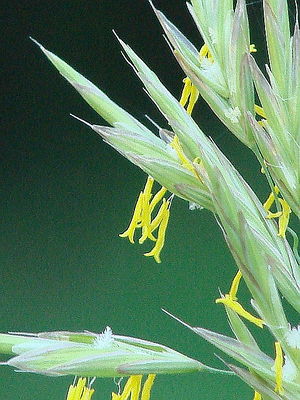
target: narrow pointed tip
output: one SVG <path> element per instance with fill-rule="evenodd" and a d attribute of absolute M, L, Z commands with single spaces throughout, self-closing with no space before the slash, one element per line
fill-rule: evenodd
<path fill-rule="evenodd" d="M 114 28 L 112 31 L 115 36 L 119 42 L 124 44 L 124 43 L 118 35 L 115 30 Z"/>
<path fill-rule="evenodd" d="M 154 5 L 152 1 L 153 0 L 148 0 L 148 1 L 150 5 L 157 17 L 159 17 L 161 13 Z"/>
<path fill-rule="evenodd" d="M 172 318 L 174 319 L 183 325 L 193 330 L 193 327 L 188 324 L 177 317 L 168 311 L 163 308 L 161 308 L 161 310 Z"/>
<path fill-rule="evenodd" d="M 88 126 L 93 129 L 93 125 L 88 122 L 84 120 L 79 117 L 75 116 L 75 115 L 70 113 L 70 117 L 71 116 L 76 119 Z"/>
<path fill-rule="evenodd" d="M 149 3 L 153 10 L 156 11 L 156 9 L 153 4 L 152 0 L 148 0 Z"/>
<path fill-rule="evenodd" d="M 44 48 L 37 40 L 30 36 L 29 37 L 30 41 L 31 40 L 39 47 L 43 50 Z"/>
<path fill-rule="evenodd" d="M 124 49 L 128 47 L 128 46 L 118 35 L 114 29 L 112 31 L 118 41 Z"/>

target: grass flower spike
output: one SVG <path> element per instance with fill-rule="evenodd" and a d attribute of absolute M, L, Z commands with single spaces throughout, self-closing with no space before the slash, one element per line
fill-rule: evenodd
<path fill-rule="evenodd" d="M 0 351 L 12 356 L 4 365 L 12 366 L 21 371 L 33 372 L 51 376 L 73 375 L 84 377 L 119 377 L 146 374 L 167 374 L 193 372 L 199 371 L 224 372 L 204 365 L 167 347 L 151 342 L 126 336 L 114 335 L 108 326 L 103 333 L 99 334 L 88 332 L 46 332 L 35 334 L 0 334 Z"/>
<path fill-rule="evenodd" d="M 58 331 L 33 334 L 0 334 L 0 351 L 10 357 L 3 365 L 11 366 L 20 371 L 53 376 L 71 375 L 80 377 L 69 389 L 67 400 L 90 400 L 94 392 L 85 378 L 100 377 L 104 378 L 129 377 L 123 389 L 112 393 L 112 400 L 149 400 L 155 375 L 194 372 L 228 373 L 238 375 L 253 391 L 253 400 L 300 400 L 300 330 L 291 321 L 300 317 L 300 276 L 298 246 L 300 203 L 300 37 L 298 14 L 292 31 L 288 0 L 262 0 L 268 62 L 265 75 L 255 58 L 258 54 L 251 40 L 246 0 L 192 0 L 186 5 L 199 31 L 203 45 L 200 50 L 149 0 L 151 6 L 161 25 L 173 55 L 182 69 L 184 86 L 180 98 L 170 92 L 157 76 L 129 45 L 117 37 L 123 52 L 148 95 L 165 119 L 165 126 L 151 130 L 118 105 L 92 83 L 55 55 L 36 42 L 41 50 L 60 73 L 79 93 L 83 98 L 110 126 L 96 125 L 75 117 L 95 132 L 108 144 L 144 172 L 147 180 L 144 188 L 137 197 L 132 219 L 127 229 L 119 235 L 134 243 L 135 235 L 139 233 L 138 243 L 153 242 L 153 248 L 144 254 L 160 264 L 173 197 L 177 197 L 187 202 L 191 209 L 206 210 L 214 215 L 235 263 L 232 275 L 236 273 L 228 293 L 217 298 L 215 302 L 223 304 L 233 337 L 188 324 L 169 312 L 165 312 L 194 333 L 212 344 L 234 361 L 224 361 L 229 370 L 224 371 L 209 367 L 170 348 L 150 341 L 113 334 L 109 327 L 102 333 Z M 265 182 L 265 193 L 271 193 L 263 204 L 249 184 L 210 137 L 210 133 L 200 129 L 192 112 L 199 97 L 203 98 L 221 122 L 257 159 L 257 171 L 261 168 Z M 261 332 L 269 336 L 270 345 L 275 344 L 275 356 L 261 349 Z M 249 300 L 247 307 L 237 294 L 241 278 L 246 286 Z"/>

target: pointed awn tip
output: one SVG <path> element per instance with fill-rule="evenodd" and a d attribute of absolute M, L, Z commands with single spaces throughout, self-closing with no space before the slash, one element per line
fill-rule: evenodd
<path fill-rule="evenodd" d="M 70 113 L 70 117 L 71 116 L 76 119 L 83 123 L 91 128 L 93 128 L 93 125 L 86 121 L 78 117 L 73 114 Z"/>
<path fill-rule="evenodd" d="M 33 41 L 36 45 L 42 49 L 43 49 L 43 47 L 38 41 L 33 38 L 34 37 L 29 36 L 29 39 Z"/>
<path fill-rule="evenodd" d="M 172 318 L 175 319 L 175 320 L 188 328 L 193 330 L 193 327 L 183 321 L 177 317 L 166 310 L 162 308 L 161 309 L 161 310 Z"/>

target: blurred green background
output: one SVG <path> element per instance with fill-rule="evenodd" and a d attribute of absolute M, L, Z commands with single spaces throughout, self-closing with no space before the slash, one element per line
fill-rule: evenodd
<path fill-rule="evenodd" d="M 29 38 L 29 34 L 69 63 L 140 120 L 149 125 L 144 115 L 148 115 L 166 129 L 166 123 L 142 90 L 142 86 L 120 54 L 120 47 L 112 33 L 112 28 L 155 70 L 172 93 L 180 97 L 183 76 L 162 36 L 162 30 L 146 0 L 54 1 L 30 1 L 23 2 L 11 1 L 3 9 L 5 31 L 3 37 L 6 44 L 3 75 L 7 89 L 4 97 L 1 139 L 1 164 L 3 176 L 1 186 L 1 287 L 0 332 L 19 331 L 32 332 L 58 330 L 88 330 L 100 333 L 108 324 L 115 333 L 139 337 L 167 345 L 212 366 L 222 368 L 223 364 L 213 354 L 222 354 L 160 311 L 162 306 L 191 324 L 230 334 L 223 308 L 213 302 L 219 294 L 218 287 L 226 293 L 236 268 L 213 216 L 207 211 L 188 211 L 188 204 L 177 198 L 173 203 L 165 248 L 162 253 L 162 265 L 142 255 L 151 248 L 151 243 L 132 245 L 117 235 L 127 227 L 138 192 L 144 185 L 146 176 L 104 143 L 96 134 L 68 115 L 73 113 L 93 123 L 102 124 L 102 120 L 58 74 Z M 193 374 L 182 376 L 159 376 L 154 387 L 152 399 L 197 399 L 236 400 L 252 398 L 252 392 L 238 378 L 203 374 Z M 194 116 L 203 130 L 214 139 L 264 200 L 268 191 L 253 157 L 216 119 L 204 103 L 198 101 Z M 52 378 L 22 373 L 16 374 L 11 368 L 1 367 L 0 372 L 0 397 L 7 400 L 62 400 L 73 377 Z M 188 14 L 184 1 L 158 1 L 154 2 L 200 48 L 202 41 Z M 259 2 L 248 6 L 254 32 L 253 39 L 262 55 L 265 47 L 262 41 L 261 6 Z M 112 379 L 98 379 L 95 384 L 96 392 L 93 399 L 110 399 L 110 393 L 117 388 Z M 250 327 L 257 334 L 262 334 L 258 329 Z M 247 291 L 242 286 L 241 297 Z"/>

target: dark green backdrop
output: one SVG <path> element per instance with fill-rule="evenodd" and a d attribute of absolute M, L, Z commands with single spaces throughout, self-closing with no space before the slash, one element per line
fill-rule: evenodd
<path fill-rule="evenodd" d="M 143 122 L 147 113 L 163 127 L 167 125 L 143 91 L 140 83 L 120 54 L 120 48 L 112 32 L 112 28 L 144 58 L 176 96 L 180 96 L 182 74 L 162 37 L 162 31 L 146 0 L 53 1 L 8 2 L 4 9 L 4 40 L 6 45 L 3 76 L 6 86 L 2 113 L 4 123 L 1 132 L 1 159 L 3 178 L 1 182 L 1 288 L 0 331 L 88 330 L 100 332 L 109 324 L 115 333 L 130 335 L 160 342 L 216 367 L 223 367 L 214 355 L 215 349 L 161 312 L 160 308 L 164 307 L 192 324 L 230 334 L 222 306 L 213 304 L 219 288 L 225 293 L 236 269 L 212 215 L 205 211 L 189 211 L 186 203 L 177 198 L 173 204 L 167 238 L 160 265 L 142 255 L 151 247 L 131 244 L 117 235 L 126 228 L 131 216 L 134 202 L 145 181 L 145 175 L 101 141 L 97 135 L 69 116 L 70 112 L 94 123 L 104 123 L 58 74 L 28 37 L 32 36 L 72 65 Z M 236 378 L 196 374 L 181 376 L 160 376 L 154 386 L 152 399 L 197 399 L 236 400 L 253 398 L 251 391 Z M 0 370 L 0 397 L 7 400 L 63 400 L 72 377 L 52 378 L 15 372 L 3 366 Z M 247 150 L 221 126 L 203 103 L 199 102 L 195 110 L 195 117 L 203 129 L 212 137 L 255 188 L 262 199 L 268 190 L 262 186 L 259 167 Z M 157 1 L 156 4 L 200 47 L 202 43 L 182 1 Z M 95 399 L 109 400 L 111 391 L 117 389 L 112 379 L 97 379 Z M 261 34 L 260 3 L 248 7 L 256 28 L 254 34 Z M 264 46 L 256 40 L 258 49 L 263 52 Z"/>

